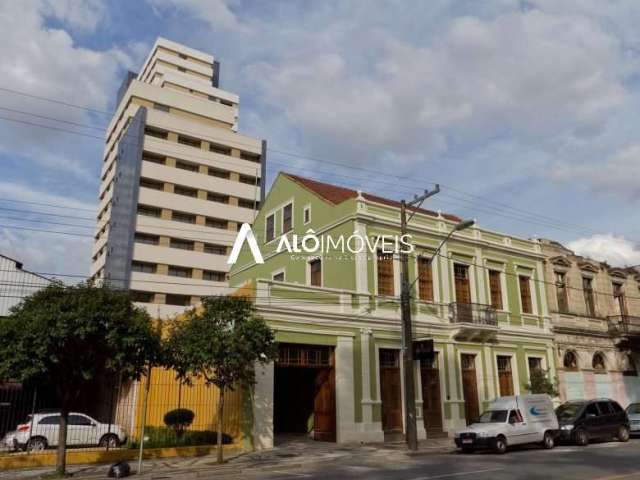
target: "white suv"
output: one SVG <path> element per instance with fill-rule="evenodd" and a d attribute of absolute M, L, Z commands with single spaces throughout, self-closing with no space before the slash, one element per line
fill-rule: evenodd
<path fill-rule="evenodd" d="M 36 451 L 57 446 L 59 434 L 60 413 L 39 413 L 29 416 L 25 422 L 17 426 L 16 431 L 7 433 L 3 441 L 5 446 L 12 449 L 26 449 L 30 451 Z M 67 446 L 88 446 L 117 447 L 125 442 L 126 436 L 122 428 L 115 424 L 101 423 L 82 413 L 71 412 L 68 416 L 67 441 Z"/>

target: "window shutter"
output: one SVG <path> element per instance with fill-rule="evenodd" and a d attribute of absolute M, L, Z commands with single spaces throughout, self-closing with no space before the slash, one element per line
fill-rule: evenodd
<path fill-rule="evenodd" d="M 393 260 L 392 255 L 386 255 L 379 251 L 377 256 L 378 286 L 378 295 L 394 296 L 394 283 Z"/>
<path fill-rule="evenodd" d="M 503 306 L 502 302 L 501 275 L 500 271 L 490 270 L 489 273 L 490 287 L 491 305 L 494 309 L 498 310 L 502 310 Z"/>
<path fill-rule="evenodd" d="M 418 257 L 419 298 L 423 301 L 433 301 L 433 282 L 432 271 L 429 259 L 425 257 Z"/>
<path fill-rule="evenodd" d="M 527 313 L 529 314 L 533 313 L 531 298 L 531 294 L 528 276 L 520 275 L 519 277 L 519 281 L 521 300 L 523 313 Z"/>

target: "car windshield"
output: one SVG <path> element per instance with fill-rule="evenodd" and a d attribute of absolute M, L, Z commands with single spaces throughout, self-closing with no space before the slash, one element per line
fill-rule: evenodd
<path fill-rule="evenodd" d="M 508 410 L 494 410 L 492 411 L 487 411 L 482 414 L 479 419 L 477 423 L 502 423 L 506 422 L 508 414 Z"/>
<path fill-rule="evenodd" d="M 556 408 L 556 414 L 559 420 L 569 420 L 575 418 L 578 414 L 583 406 L 583 403 L 566 403 Z"/>
<path fill-rule="evenodd" d="M 636 404 L 632 404 L 627 407 L 627 414 L 640 414 L 640 403 L 634 403 Z"/>

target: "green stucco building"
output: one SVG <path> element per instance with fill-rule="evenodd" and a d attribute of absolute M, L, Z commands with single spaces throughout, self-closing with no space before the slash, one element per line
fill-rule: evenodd
<path fill-rule="evenodd" d="M 366 193 L 283 173 L 276 179 L 252 227 L 265 263 L 257 264 L 246 242 L 231 271 L 230 284 L 254 296 L 257 309 L 276 332 L 280 347 L 280 359 L 259 372 L 253 395 L 253 442 L 258 447 L 269 447 L 278 433 L 309 433 L 319 440 L 379 442 L 404 430 L 400 317 L 400 264 L 393 239 L 399 234 L 399 203 Z M 432 360 L 415 361 L 416 395 L 419 437 L 445 435 L 478 417 L 488 402 L 500 395 L 525 393 L 531 369 L 542 368 L 555 377 L 553 342 L 543 280 L 543 257 L 539 243 L 474 227 L 454 234 L 434 258 L 434 251 L 460 218 L 419 209 L 410 222 L 410 280 L 415 282 L 412 293 L 413 333 L 416 340 L 433 339 L 436 353 Z"/>

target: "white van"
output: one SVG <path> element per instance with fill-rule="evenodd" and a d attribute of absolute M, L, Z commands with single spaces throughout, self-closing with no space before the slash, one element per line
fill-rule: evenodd
<path fill-rule="evenodd" d="M 466 453 L 481 448 L 490 448 L 501 454 L 506 452 L 508 446 L 525 444 L 538 443 L 546 449 L 552 449 L 555 444 L 555 438 L 558 432 L 558 421 L 554 411 L 552 400 L 548 395 L 538 394 L 534 395 L 525 395 L 501 397 L 494 400 L 480 417 L 478 421 L 455 433 L 454 439 L 456 446 Z"/>

